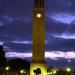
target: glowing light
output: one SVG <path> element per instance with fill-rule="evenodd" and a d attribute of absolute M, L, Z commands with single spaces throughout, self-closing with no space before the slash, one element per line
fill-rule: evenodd
<path fill-rule="evenodd" d="M 69 68 L 66 69 L 68 73 L 69 72 L 72 70 Z"/>
<path fill-rule="evenodd" d="M 53 74 L 56 74 L 56 71 L 53 71 Z"/>
<path fill-rule="evenodd" d="M 70 63 L 71 61 L 69 58 L 68 62 Z"/>
<path fill-rule="evenodd" d="M 8 66 L 4 68 L 6 69 L 5 70 L 7 71 L 11 68 Z"/>
<path fill-rule="evenodd" d="M 37 15 L 38 18 L 41 18 L 41 14 L 39 12 Z"/>
<path fill-rule="evenodd" d="M 20 70 L 21 75 L 22 74 L 25 73 L 24 69 Z"/>

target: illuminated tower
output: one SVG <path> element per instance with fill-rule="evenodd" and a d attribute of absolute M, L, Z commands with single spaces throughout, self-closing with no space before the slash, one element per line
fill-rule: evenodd
<path fill-rule="evenodd" d="M 44 2 L 45 4 L 44 0 L 34 0 L 34 4 L 33 15 L 33 44 L 32 57 L 32 61 L 30 69 L 30 75 L 34 75 L 34 70 L 37 70 L 35 69 L 40 68 L 41 72 L 42 75 L 46 75 L 46 70 L 45 57 L 45 13 Z"/>
<path fill-rule="evenodd" d="M 32 61 L 35 62 L 45 62 L 45 53 L 44 55 L 45 51 L 45 47 L 44 45 L 45 41 L 44 43 L 45 39 L 45 20 L 44 16 L 45 18 L 44 7 L 44 0 L 34 0 L 34 4 L 33 17 L 33 52 Z"/>

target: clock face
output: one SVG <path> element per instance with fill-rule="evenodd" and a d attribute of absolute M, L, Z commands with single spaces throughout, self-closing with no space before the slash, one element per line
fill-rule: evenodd
<path fill-rule="evenodd" d="M 39 13 L 35 16 L 37 16 L 37 18 L 41 18 L 43 16 Z"/>

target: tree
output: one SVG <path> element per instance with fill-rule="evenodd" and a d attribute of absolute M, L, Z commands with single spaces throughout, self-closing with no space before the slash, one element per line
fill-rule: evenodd
<path fill-rule="evenodd" d="M 5 66 L 6 62 L 5 53 L 3 50 L 3 46 L 1 44 L 0 47 L 0 67 L 1 67 Z"/>
<path fill-rule="evenodd" d="M 16 71 L 14 70 L 18 71 L 19 75 L 20 75 L 20 71 L 24 69 L 26 71 L 26 75 L 29 75 L 30 69 L 30 62 L 29 61 L 18 58 L 16 59 L 10 59 L 8 62 L 9 67 L 10 65 L 11 70 Z"/>
<path fill-rule="evenodd" d="M 64 70 L 60 69 L 61 70 L 57 71 L 56 75 L 66 75 L 66 72 Z"/>

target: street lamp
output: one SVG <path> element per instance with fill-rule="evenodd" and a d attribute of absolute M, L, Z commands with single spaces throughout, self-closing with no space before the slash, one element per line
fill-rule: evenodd
<path fill-rule="evenodd" d="M 54 69 L 53 74 L 56 74 L 56 71 Z"/>
<path fill-rule="evenodd" d="M 8 66 L 4 68 L 6 69 L 5 70 L 7 71 L 11 68 Z"/>
<path fill-rule="evenodd" d="M 6 73 L 8 75 L 9 73 L 10 67 L 8 66 L 5 67 Z"/>
<path fill-rule="evenodd" d="M 71 69 L 69 67 L 66 69 L 68 73 L 69 71 L 70 73 Z"/>
<path fill-rule="evenodd" d="M 24 74 L 25 72 L 24 68 L 23 70 L 22 68 L 20 71 L 20 74 Z"/>

